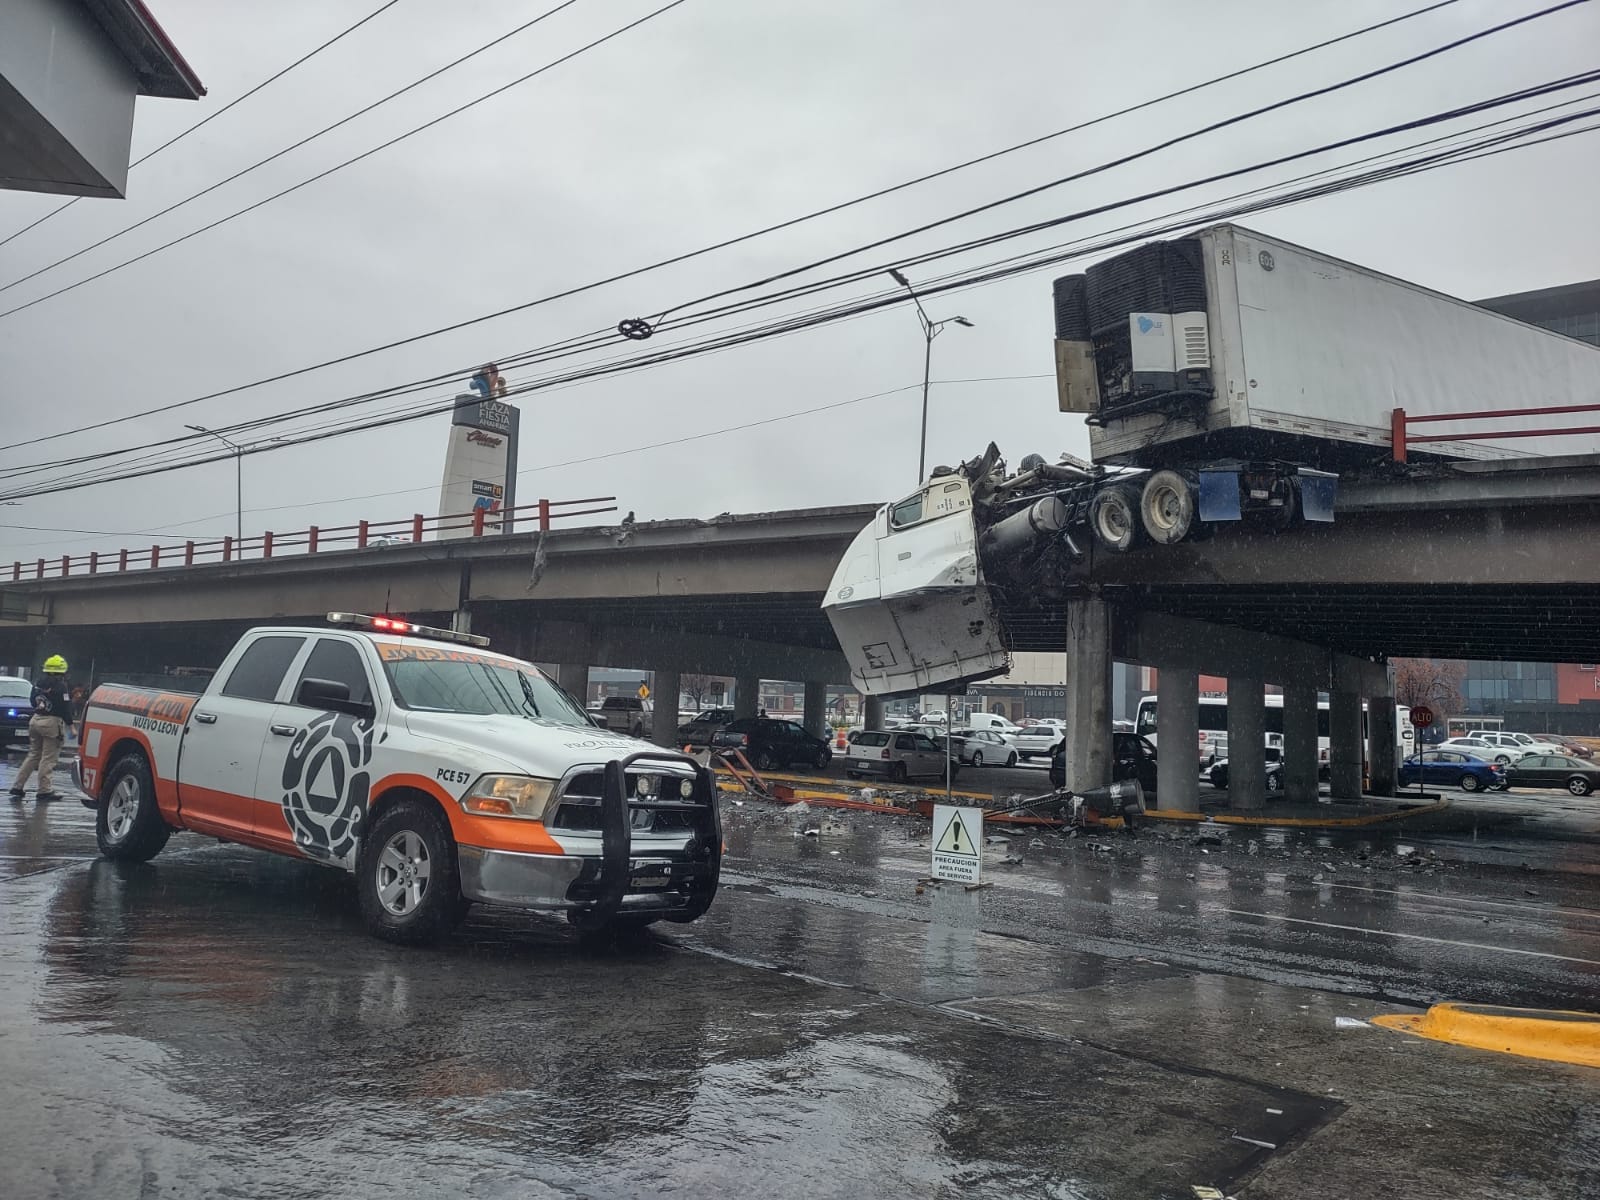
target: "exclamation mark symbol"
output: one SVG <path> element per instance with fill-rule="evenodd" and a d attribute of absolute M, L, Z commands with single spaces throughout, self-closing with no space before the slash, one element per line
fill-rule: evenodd
<path fill-rule="evenodd" d="M 959 818 L 954 818 L 951 823 L 950 830 L 952 837 L 952 852 L 959 854 L 965 853 L 961 846 L 961 823 Z"/>

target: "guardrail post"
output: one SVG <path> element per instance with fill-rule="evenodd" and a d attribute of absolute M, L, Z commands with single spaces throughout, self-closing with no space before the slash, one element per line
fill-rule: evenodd
<path fill-rule="evenodd" d="M 98 573 L 99 559 L 99 551 L 91 551 L 89 557 L 89 564 L 88 566 L 89 574 L 94 575 Z"/>
<path fill-rule="evenodd" d="M 37 560 L 36 573 L 36 578 L 43 580 L 45 576 L 45 560 L 41 558 Z"/>
<path fill-rule="evenodd" d="M 125 548 L 119 551 L 119 564 L 118 568 L 119 572 L 127 572 L 129 563 L 129 551 Z"/>
<path fill-rule="evenodd" d="M 549 531 L 550 525 L 550 502 L 546 497 L 538 500 L 538 509 L 539 529 L 541 533 Z"/>
<path fill-rule="evenodd" d="M 233 559 L 234 541 L 232 535 L 226 535 L 223 539 L 222 558 L 224 562 L 229 562 Z"/>
<path fill-rule="evenodd" d="M 318 551 L 319 528 L 315 526 L 311 526 L 308 531 L 307 554 L 314 554 Z"/>
<path fill-rule="evenodd" d="M 1392 460 L 1403 464 L 1408 461 L 1406 414 L 1404 408 L 1394 408 L 1391 415 Z"/>
<path fill-rule="evenodd" d="M 369 524 L 368 520 L 361 520 L 358 525 L 357 542 L 357 548 L 366 548 L 368 544 Z"/>
<path fill-rule="evenodd" d="M 151 569 L 155 569 L 159 567 L 160 561 L 160 545 L 153 545 L 150 554 L 150 565 Z"/>
<path fill-rule="evenodd" d="M 191 567 L 194 565 L 195 549 L 195 542 L 191 540 L 185 543 L 185 558 L 184 563 L 185 567 Z"/>
<path fill-rule="evenodd" d="M 477 537 L 482 536 L 484 529 L 485 514 L 486 510 L 482 508 L 474 508 L 472 515 L 472 536 Z"/>
<path fill-rule="evenodd" d="M 70 573 L 70 555 L 63 555 L 61 562 L 61 572 L 63 577 L 67 577 Z"/>
<path fill-rule="evenodd" d="M 412 539 L 414 543 L 420 543 L 423 539 L 425 517 L 421 514 L 415 514 L 413 518 L 412 527 Z"/>
<path fill-rule="evenodd" d="M 262 542 L 262 558 L 267 559 L 272 558 L 273 540 L 274 534 L 270 531 L 263 533 Z"/>

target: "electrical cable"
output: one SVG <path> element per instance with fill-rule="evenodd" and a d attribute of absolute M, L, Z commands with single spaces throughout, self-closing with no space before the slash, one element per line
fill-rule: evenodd
<path fill-rule="evenodd" d="M 464 104 L 310 177 L 135 256 L 21 304 L 0 312 L 0 319 L 14 315 L 149 258 L 304 188 L 387 149 L 575 58 L 687 2 L 687 0 L 671 0 L 659 8 Z M 564 0 L 551 14 L 578 1 Z M 0 288 L 0 292 L 25 280 L 20 279 Z M 1588 0 L 1567 0 L 1572 3 L 1580 3 Z"/>
<path fill-rule="evenodd" d="M 1458 0 L 1443 0 L 1348 32 L 1064 128 L 822 209 L 818 210 L 598 280 L 438 328 L 186 400 L 19 442 L 1 449 L 17 448 L 217 399 L 384 352 L 620 282 L 773 233 L 1023 150 L 1089 127 L 1212 87 L 1449 6 Z M 458 376 L 465 368 L 458 368 L 442 378 Z"/>
<path fill-rule="evenodd" d="M 564 0 L 560 4 L 512 30 L 418 79 L 256 162 L 133 223 L 44 266 L 0 286 L 0 293 L 33 279 L 113 241 L 203 197 L 308 144 L 473 58 L 579 1 Z"/>
<path fill-rule="evenodd" d="M 256 94 L 394 6 L 400 0 L 387 0 L 376 9 L 234 99 L 132 162 L 129 166 L 130 171 L 182 140 Z M 35 228 L 79 202 L 82 196 L 71 199 L 15 232 L 0 240 L 0 247 Z"/>

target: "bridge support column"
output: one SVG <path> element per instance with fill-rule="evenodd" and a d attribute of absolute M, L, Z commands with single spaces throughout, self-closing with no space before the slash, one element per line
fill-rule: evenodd
<path fill-rule="evenodd" d="M 675 749 L 682 749 L 677 740 L 681 678 L 680 671 L 656 669 L 653 673 L 654 678 L 653 701 L 653 716 L 649 739 L 659 746 Z"/>
<path fill-rule="evenodd" d="M 827 684 L 818 682 L 806 681 L 804 685 L 804 708 L 803 727 L 814 736 L 825 737 L 827 732 L 826 711 Z"/>
<path fill-rule="evenodd" d="M 1361 695 L 1356 691 L 1335 691 L 1330 694 L 1330 792 L 1335 799 L 1359 799 L 1362 793 L 1363 771 L 1363 749 Z"/>
<path fill-rule="evenodd" d="M 1160 671 L 1159 694 L 1157 712 L 1157 806 L 1164 810 L 1199 812 L 1199 797 L 1197 762 L 1198 734 L 1198 672 L 1191 669 L 1162 667 Z"/>
<path fill-rule="evenodd" d="M 1065 750 L 1066 787 L 1079 792 L 1108 785 L 1111 781 L 1112 767 L 1111 685 L 1112 667 L 1110 605 L 1101 599 L 1069 600 L 1066 607 L 1066 639 L 1067 667 Z"/>
<path fill-rule="evenodd" d="M 1315 687 L 1295 685 L 1284 688 L 1284 779 L 1286 800 L 1296 804 L 1309 804 L 1319 801 L 1319 746 L 1318 693 Z"/>
<path fill-rule="evenodd" d="M 885 703 L 882 697 L 876 696 L 864 696 L 862 726 L 866 730 L 880 730 L 884 727 L 885 711 Z"/>
<path fill-rule="evenodd" d="M 1257 675 L 1238 676 L 1229 674 L 1228 683 L 1227 723 L 1228 727 L 1228 787 L 1230 808 L 1236 810 L 1259 810 L 1265 806 L 1265 681 Z"/>
<path fill-rule="evenodd" d="M 1393 695 L 1377 695 L 1368 700 L 1368 747 L 1370 776 L 1369 789 L 1374 795 L 1391 796 L 1396 793 L 1397 773 L 1397 746 L 1398 736 L 1396 704 Z"/>
<path fill-rule="evenodd" d="M 563 663 L 558 666 L 558 684 L 580 704 L 586 706 L 589 700 L 589 685 L 590 669 L 588 664 Z"/>
<path fill-rule="evenodd" d="M 735 679 L 734 712 L 736 719 L 755 718 L 759 707 L 759 676 L 740 676 Z"/>

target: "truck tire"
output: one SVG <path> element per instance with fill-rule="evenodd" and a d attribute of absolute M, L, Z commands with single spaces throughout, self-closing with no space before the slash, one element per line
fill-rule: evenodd
<path fill-rule="evenodd" d="M 433 942 L 445 935 L 464 914 L 455 846 L 445 819 L 430 800 L 405 799 L 384 810 L 366 834 L 357 857 L 356 874 L 359 903 L 370 933 L 392 942 L 415 945 Z"/>
<path fill-rule="evenodd" d="M 156 801 L 153 777 L 149 765 L 141 753 L 133 753 L 120 758 L 109 771 L 96 812 L 96 841 L 101 854 L 111 860 L 144 862 L 155 856 L 166 844 L 172 831 L 160 814 Z"/>
<path fill-rule="evenodd" d="M 1144 484 L 1139 509 L 1145 533 L 1157 544 L 1176 544 L 1189 535 L 1196 523 L 1196 498 L 1194 488 L 1181 473 L 1171 470 L 1160 470 L 1151 474 Z"/>
<path fill-rule="evenodd" d="M 1143 541 L 1143 533 L 1139 518 L 1139 493 L 1134 485 L 1116 484 L 1105 487 L 1090 500 L 1089 521 L 1095 540 L 1108 549 L 1118 553 L 1123 553 L 1135 548 Z"/>

